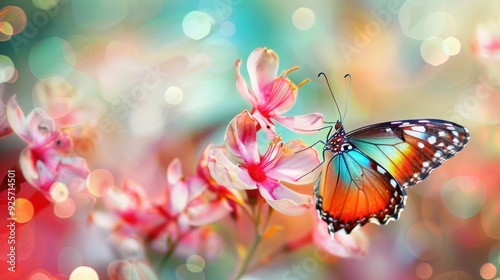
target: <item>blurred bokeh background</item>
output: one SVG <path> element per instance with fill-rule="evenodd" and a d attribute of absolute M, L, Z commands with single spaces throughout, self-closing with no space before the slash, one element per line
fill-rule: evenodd
<path fill-rule="evenodd" d="M 321 111 L 327 120 L 334 121 L 339 117 L 324 80 L 316 77 L 319 72 L 327 73 L 342 112 L 345 105 L 349 82 L 343 75 L 350 72 L 352 81 L 345 125 L 347 131 L 380 121 L 419 118 L 439 118 L 461 123 L 471 131 L 471 140 L 463 151 L 409 191 L 406 208 L 400 220 L 383 227 L 368 225 L 363 228 L 370 242 L 368 256 L 364 259 L 317 258 L 317 248 L 312 245 L 260 265 L 246 275 L 248 279 L 500 279 L 500 1 L 419 1 L 415 0 L 365 1 L 299 1 L 201 0 L 197 1 L 127 0 L 39 0 L 23 1 L 1 0 L 0 5 L 0 93 L 4 103 L 14 93 L 25 114 L 37 106 L 45 109 L 60 127 L 71 127 L 76 153 L 87 159 L 90 169 L 108 169 L 118 187 L 128 178 L 140 183 L 151 197 L 161 194 L 167 165 L 175 157 L 181 158 L 185 174 L 194 174 L 197 161 L 206 143 L 222 144 L 225 127 L 234 115 L 250 107 L 235 89 L 234 62 L 240 57 L 244 62 L 256 47 L 272 48 L 280 57 L 280 71 L 299 66 L 289 77 L 297 83 L 310 77 L 311 82 L 300 88 L 297 104 L 287 115 L 298 115 Z M 14 275 L 6 270 L 3 248 L 1 279 L 66 279 L 78 266 L 90 266 L 105 280 L 107 265 L 120 255 L 110 240 L 108 223 L 99 220 L 105 210 L 98 199 L 95 206 L 77 208 L 77 213 L 66 216 L 36 194 L 33 188 L 24 184 L 18 196 L 26 199 L 35 211 L 17 228 L 19 272 Z M 201 270 L 191 270 L 180 257 L 161 274 L 164 279 L 227 279 L 235 264 L 236 231 L 226 219 L 215 226 L 224 241 L 222 252 L 215 260 L 204 262 Z M 285 228 L 262 245 L 261 257 L 291 237 L 298 237 L 313 225 L 312 216 L 288 217 L 276 214 L 274 221 Z M 16 163 L 24 144 L 15 134 L 0 139 L 1 177 Z M 326 137 L 326 132 L 306 136 L 293 134 L 277 126 L 285 141 L 299 138 L 310 144 Z M 313 185 L 296 189 L 311 194 Z M 2 249 L 8 233 L 2 229 Z M 2 202 L 2 220 L 8 215 Z M 89 224 L 89 212 L 94 222 Z"/>

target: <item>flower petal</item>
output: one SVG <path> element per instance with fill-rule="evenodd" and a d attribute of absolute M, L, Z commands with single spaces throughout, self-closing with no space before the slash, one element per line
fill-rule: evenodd
<path fill-rule="evenodd" d="M 167 199 L 169 200 L 169 212 L 174 215 L 183 211 L 188 203 L 189 193 L 187 185 L 188 184 L 184 181 L 179 181 L 179 182 L 171 186 L 169 196 Z"/>
<path fill-rule="evenodd" d="M 323 115 L 318 113 L 312 113 L 312 114 L 297 116 L 284 116 L 274 115 L 273 118 L 279 123 L 290 130 L 297 133 L 304 134 L 313 134 L 318 132 L 318 130 L 324 127 L 323 119 Z"/>
<path fill-rule="evenodd" d="M 313 231 L 313 239 L 317 245 L 318 245 L 324 250 L 333 255 L 346 258 L 364 258 L 368 253 L 368 240 L 362 230 L 357 230 L 348 234 L 344 231 L 339 231 L 331 235 L 328 233 L 327 224 L 317 218 L 317 215 L 315 215 L 317 222 Z"/>
<path fill-rule="evenodd" d="M 302 194 L 289 189 L 284 186 L 277 181 L 268 179 L 262 183 L 259 183 L 259 190 L 261 194 L 271 207 L 282 213 L 293 216 L 301 215 L 308 211 L 308 210 L 313 204 L 313 200 L 311 196 Z"/>
<path fill-rule="evenodd" d="M 284 77 L 277 77 L 271 85 L 271 86 L 267 88 L 265 93 L 266 97 L 265 100 L 266 102 L 259 107 L 259 110 L 266 112 L 270 115 L 281 115 L 288 111 L 292 108 L 296 101 L 298 90 L 297 86 L 292 83 L 288 78 Z"/>
<path fill-rule="evenodd" d="M 237 160 L 242 159 L 246 164 L 259 163 L 259 153 L 256 138 L 256 121 L 251 116 L 249 112 L 245 110 L 234 118 L 233 119 L 228 126 L 226 131 L 225 144 L 226 150 L 230 156 Z"/>
<path fill-rule="evenodd" d="M 216 182 L 221 185 L 229 188 L 244 189 L 256 189 L 257 187 L 254 181 L 252 180 L 247 172 L 231 162 L 226 156 L 221 149 L 217 148 L 213 148 L 209 153 L 209 159 L 208 166 L 210 170 L 211 175 Z"/>
<path fill-rule="evenodd" d="M 38 187 L 38 185 L 37 181 L 39 178 L 38 171 L 36 165 L 36 159 L 33 154 L 30 148 L 24 148 L 21 152 L 20 154 L 19 161 L 20 168 L 23 174 L 23 175 L 27 182 L 36 187 Z"/>
<path fill-rule="evenodd" d="M 201 226 L 209 224 L 214 222 L 220 219 L 226 215 L 231 212 L 231 208 L 225 200 L 218 200 L 213 202 L 197 205 L 198 206 L 189 207 L 187 211 L 191 225 L 196 226 Z"/>
<path fill-rule="evenodd" d="M 240 93 L 253 107 L 257 107 L 257 102 L 253 92 L 250 91 L 244 78 L 242 77 L 240 69 L 241 67 L 241 61 L 242 60 L 238 59 L 235 64 L 236 78 L 236 87 L 237 89 Z"/>
<path fill-rule="evenodd" d="M 189 194 L 188 198 L 188 202 L 200 196 L 207 188 L 207 184 L 202 178 L 195 176 L 188 178 L 186 181 Z"/>
<path fill-rule="evenodd" d="M 55 124 L 53 120 L 42 110 L 36 107 L 26 118 L 29 133 L 31 136 L 33 146 L 34 145 L 45 145 L 50 141 L 54 141 L 59 137 L 60 131 L 56 130 Z"/>
<path fill-rule="evenodd" d="M 266 167 L 265 171 L 268 177 L 273 179 L 280 180 L 297 184 L 305 184 L 313 182 L 316 180 L 321 170 L 320 168 L 315 168 L 320 165 L 320 162 L 318 153 L 315 149 L 308 146 L 300 140 L 294 140 L 284 144 L 282 148 L 283 152 L 274 164 Z"/>
<path fill-rule="evenodd" d="M 279 65 L 279 58 L 275 52 L 266 48 L 256 48 L 250 55 L 247 61 L 247 69 L 249 74 L 251 85 L 258 102 L 264 100 L 265 100 L 263 94 L 265 87 L 269 86 L 273 81 L 276 78 Z"/>
<path fill-rule="evenodd" d="M 260 111 L 257 110 L 252 113 L 252 115 L 254 118 L 259 124 L 261 128 L 267 135 L 268 139 L 272 139 L 275 138 L 276 134 L 275 126 L 270 120 L 270 119 L 262 115 Z"/>
<path fill-rule="evenodd" d="M 0 85 L 0 137 L 2 137 L 8 135 L 13 132 L 12 131 L 12 130 L 7 119 L 6 106 L 4 103 L 2 94 L 3 96 L 2 90 L 3 92 L 3 85 Z"/>
<path fill-rule="evenodd" d="M 167 169 L 167 179 L 169 184 L 173 185 L 180 181 L 183 175 L 182 170 L 180 159 L 176 158 L 172 160 Z"/>
<path fill-rule="evenodd" d="M 31 137 L 28 131 L 28 127 L 26 123 L 26 119 L 22 110 L 19 106 L 16 100 L 16 96 L 14 94 L 9 100 L 7 104 L 6 111 L 8 121 L 10 126 L 15 133 L 27 143 L 31 143 L 32 141 Z"/>

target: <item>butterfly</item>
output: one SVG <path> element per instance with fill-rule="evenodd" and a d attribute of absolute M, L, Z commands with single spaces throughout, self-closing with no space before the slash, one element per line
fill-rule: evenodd
<path fill-rule="evenodd" d="M 470 134 L 466 128 L 456 123 L 437 119 L 426 119 L 404 120 L 374 124 L 359 128 L 348 133 L 345 132 L 341 117 L 329 131 L 323 150 L 324 166 L 315 186 L 316 206 L 319 217 L 327 223 L 330 234 L 342 230 L 348 233 L 370 222 L 385 225 L 390 221 L 398 219 L 405 206 L 406 196 L 406 189 L 422 181 L 435 169 L 462 150 L 469 140 Z"/>

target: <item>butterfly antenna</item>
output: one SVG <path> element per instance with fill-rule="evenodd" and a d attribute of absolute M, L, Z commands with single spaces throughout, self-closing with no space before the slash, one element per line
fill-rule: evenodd
<path fill-rule="evenodd" d="M 319 78 L 322 74 L 323 75 L 325 79 L 329 89 L 329 91 L 334 101 L 339 114 L 340 120 L 342 120 L 342 116 L 337 102 L 333 93 L 327 77 L 325 73 L 321 72 L 318 75 Z"/>
<path fill-rule="evenodd" d="M 347 74 L 343 77 L 345 78 L 349 77 L 350 79 L 349 83 L 348 92 L 345 108 L 344 112 L 344 116 L 343 120 L 341 117 L 341 121 L 342 123 L 345 118 L 348 106 L 349 97 L 352 83 L 352 78 L 350 74 Z"/>

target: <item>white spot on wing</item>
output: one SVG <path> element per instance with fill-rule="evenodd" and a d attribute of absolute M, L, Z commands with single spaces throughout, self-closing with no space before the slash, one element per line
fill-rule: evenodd
<path fill-rule="evenodd" d="M 395 188 L 397 185 L 396 181 L 393 179 L 391 179 L 390 182 L 391 186 L 393 186 Z"/>
<path fill-rule="evenodd" d="M 410 128 L 412 129 L 412 130 L 421 132 L 425 132 L 426 130 L 424 126 L 414 126 Z"/>
<path fill-rule="evenodd" d="M 443 131 L 439 131 L 438 134 L 438 136 L 442 137 L 445 136 L 446 133 Z"/>
<path fill-rule="evenodd" d="M 423 143 L 419 142 L 417 143 L 419 144 L 417 144 L 419 148 L 424 148 L 425 146 Z"/>
<path fill-rule="evenodd" d="M 437 143 L 436 142 L 436 137 L 434 136 L 432 136 L 428 138 L 428 142 L 431 144 Z"/>
<path fill-rule="evenodd" d="M 384 170 L 381 166 L 377 166 L 377 171 L 382 174 L 385 174 L 386 173 L 385 168 Z"/>

